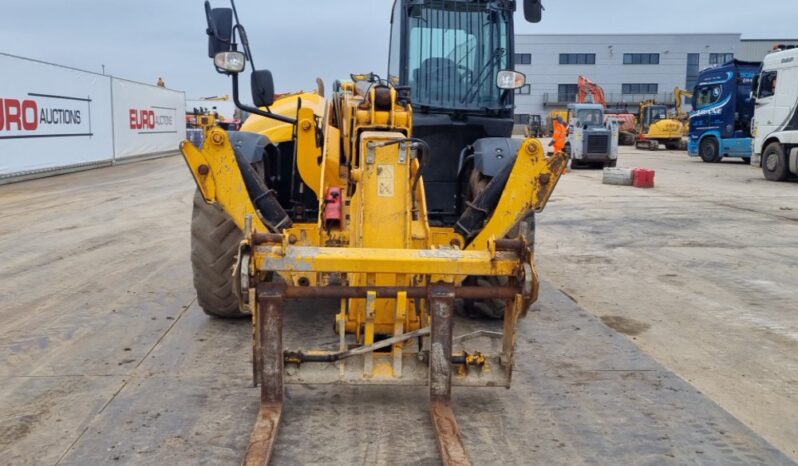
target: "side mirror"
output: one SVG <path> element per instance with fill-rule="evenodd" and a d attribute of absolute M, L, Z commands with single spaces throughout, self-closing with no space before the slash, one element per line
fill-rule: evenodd
<path fill-rule="evenodd" d="M 269 70 L 258 70 L 251 73 L 251 91 L 254 104 L 257 107 L 268 107 L 272 105 L 274 101 L 274 86 L 272 74 Z"/>
<path fill-rule="evenodd" d="M 210 58 L 215 58 L 218 53 L 231 51 L 233 29 L 233 11 L 229 8 L 211 8 L 210 3 L 206 0 L 205 7 L 207 26 L 206 32 L 208 36 L 208 54 Z"/>
<path fill-rule="evenodd" d="M 524 0 L 524 15 L 527 22 L 535 23 L 539 23 L 542 18 L 542 12 L 544 9 L 541 2 L 543 0 Z"/>
<path fill-rule="evenodd" d="M 500 70 L 497 75 L 496 85 L 498 88 L 507 90 L 512 89 L 518 89 L 524 86 L 526 82 L 526 77 L 524 74 L 510 70 Z"/>

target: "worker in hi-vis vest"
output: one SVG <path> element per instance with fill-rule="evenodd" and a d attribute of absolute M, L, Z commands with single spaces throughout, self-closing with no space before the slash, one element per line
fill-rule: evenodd
<path fill-rule="evenodd" d="M 562 152 L 565 147 L 567 135 L 567 127 L 563 120 L 561 116 L 558 115 L 553 123 L 553 135 L 552 140 L 550 144 L 554 146 L 554 153 Z"/>

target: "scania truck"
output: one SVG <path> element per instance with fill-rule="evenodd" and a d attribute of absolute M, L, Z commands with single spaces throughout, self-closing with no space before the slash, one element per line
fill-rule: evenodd
<path fill-rule="evenodd" d="M 723 64 L 700 71 L 692 100 L 693 110 L 690 115 L 690 126 L 688 146 L 688 155 L 699 156 L 704 162 L 711 163 L 718 162 L 725 157 L 736 157 L 750 160 L 752 151 L 751 121 L 754 113 L 754 102 L 751 94 L 754 77 L 758 74 L 761 64 L 757 62 L 746 62 L 735 60 Z"/>
<path fill-rule="evenodd" d="M 754 90 L 756 105 L 752 132 L 754 137 L 752 165 L 761 167 L 765 178 L 774 181 L 783 181 L 791 175 L 798 176 L 798 48 L 771 53 L 765 57 L 761 72 L 755 81 Z"/>

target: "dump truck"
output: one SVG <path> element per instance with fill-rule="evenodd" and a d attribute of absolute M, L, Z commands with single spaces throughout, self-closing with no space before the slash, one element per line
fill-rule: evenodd
<path fill-rule="evenodd" d="M 450 403 L 451 387 L 509 387 L 512 375 L 517 324 L 537 298 L 539 285 L 534 259 L 533 215 L 544 208 L 568 162 L 565 153 L 547 154 L 538 139 L 511 139 L 514 90 L 524 85 L 524 75 L 513 71 L 513 14 L 517 4 L 509 1 L 440 1 L 396 0 L 393 8 L 390 62 L 387 79 L 372 73 L 350 75 L 350 80 L 335 83 L 328 99 L 323 92 L 284 94 L 276 100 L 271 72 L 253 67 L 251 49 L 234 3 L 228 8 L 213 8 L 206 2 L 208 52 L 218 72 L 230 76 L 234 103 L 251 116 L 239 133 L 208 125 L 202 149 L 185 140 L 180 148 L 197 186 L 192 223 L 192 262 L 199 303 L 207 313 L 220 316 L 251 316 L 253 328 L 253 382 L 260 386 L 261 406 L 243 463 L 268 464 L 281 420 L 284 384 L 343 384 L 418 385 L 428 387 L 435 438 L 444 464 L 470 464 Z M 333 325 L 338 350 L 322 350 L 320 340 L 289 351 L 283 346 L 283 311 L 285 300 L 338 299 Z M 457 299 L 503 319 L 503 332 L 480 330 L 455 336 L 453 317 Z M 252 104 L 242 103 L 238 77 L 249 66 Z M 540 22 L 542 6 L 535 0 L 523 2 L 526 20 Z"/>

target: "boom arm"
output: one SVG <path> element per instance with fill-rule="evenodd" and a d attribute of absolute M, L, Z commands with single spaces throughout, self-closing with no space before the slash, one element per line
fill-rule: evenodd
<path fill-rule="evenodd" d="M 693 96 L 693 92 L 677 87 L 674 90 L 675 108 L 676 114 L 678 119 L 682 121 L 686 121 L 689 116 L 685 111 L 684 113 L 682 107 L 683 103 L 683 98 L 686 97 L 691 99 Z"/>
<path fill-rule="evenodd" d="M 578 81 L 578 94 L 577 103 L 586 103 L 587 95 L 591 96 L 592 103 L 600 104 L 606 108 L 607 104 L 604 91 L 602 87 L 594 83 L 584 76 L 579 76 Z"/>

